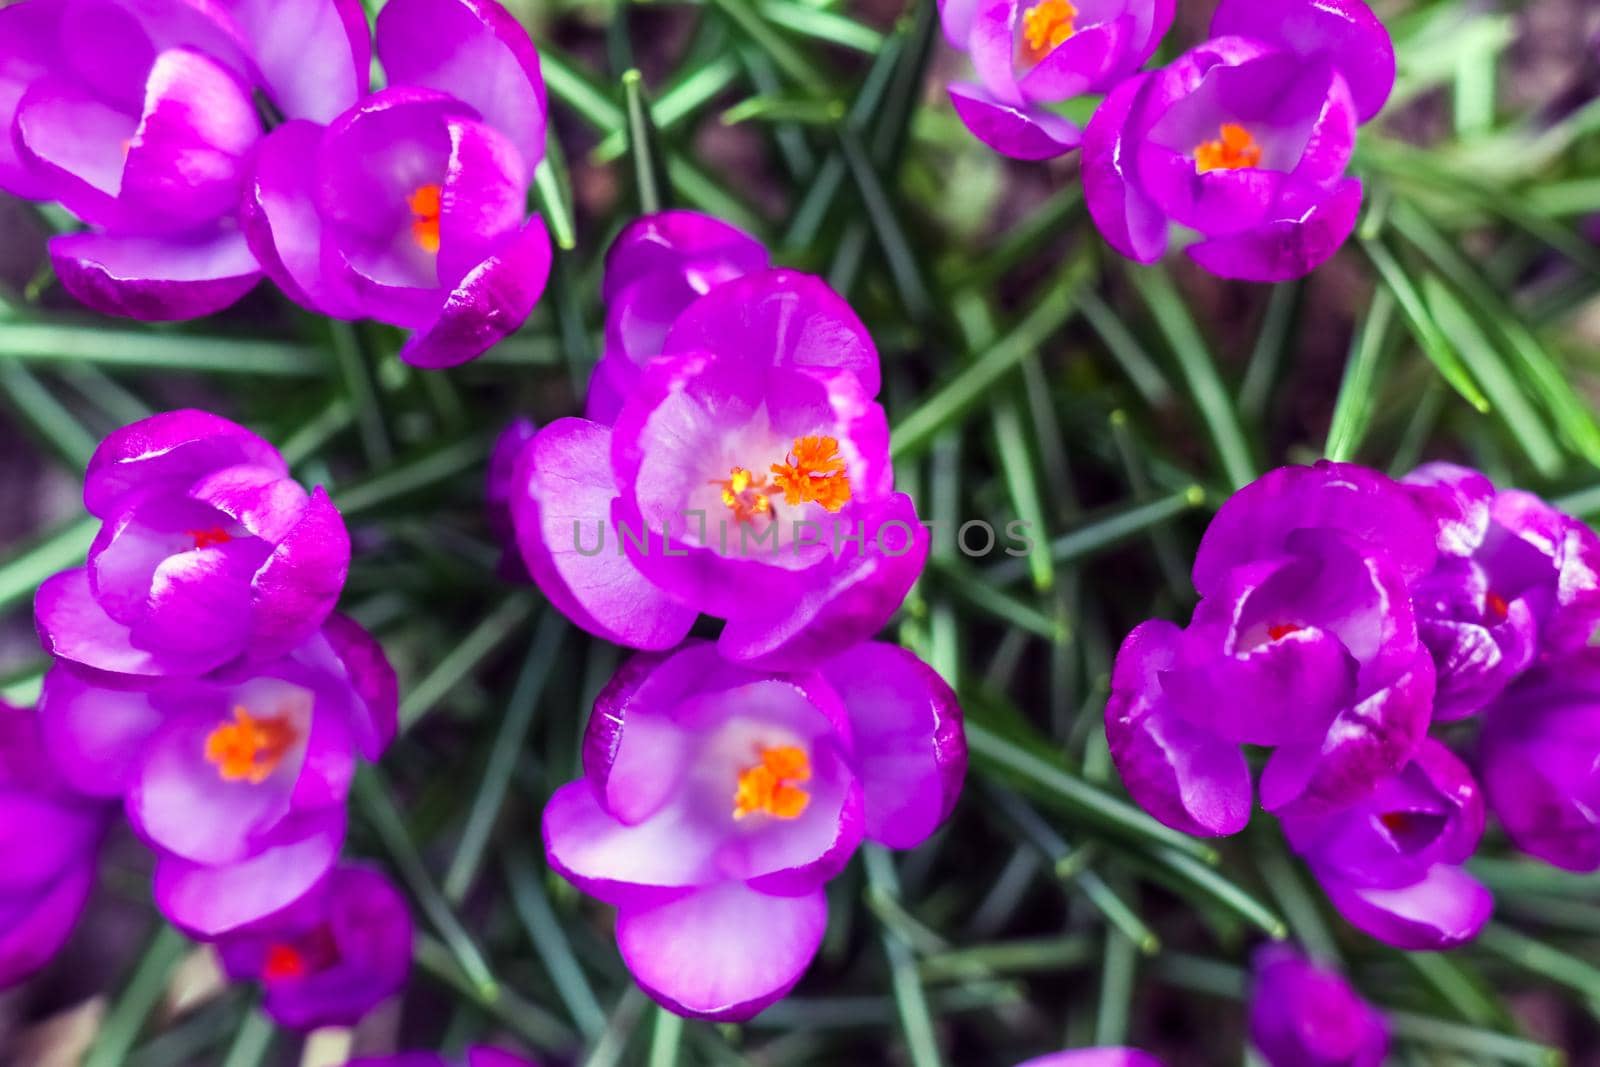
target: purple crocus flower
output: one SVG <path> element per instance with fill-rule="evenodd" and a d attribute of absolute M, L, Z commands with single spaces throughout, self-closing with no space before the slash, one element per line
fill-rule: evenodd
<path fill-rule="evenodd" d="M 0 987 L 10 986 L 38 970 L 63 946 L 78 921 L 94 883 L 99 847 L 112 812 L 110 806 L 78 795 L 59 779 L 44 754 L 36 714 L 0 702 Z"/>
<path fill-rule="evenodd" d="M 1175 17 L 1175 0 L 940 0 L 940 14 L 946 38 L 954 48 L 970 54 L 978 82 L 951 84 L 949 94 L 958 116 L 976 137 L 1003 155 L 1024 160 L 1048 159 L 1079 147 L 1083 131 L 1048 107 L 1085 94 L 1106 92 L 1140 68 L 1156 50 Z"/>
<path fill-rule="evenodd" d="M 267 136 L 254 159 L 241 219 L 245 235 L 267 274 L 295 300 L 320 313 L 347 319 L 370 317 L 415 331 L 400 354 L 409 363 L 434 369 L 472 360 L 522 324 L 544 288 L 552 256 L 546 224 L 526 210 L 535 169 L 544 157 L 546 103 L 538 56 L 522 27 L 493 0 L 390 0 L 377 18 L 376 50 L 390 84 L 324 125 L 310 121 L 288 122 Z"/>
<path fill-rule="evenodd" d="M 689 211 L 666 211 L 639 218 L 625 227 L 608 250 L 602 292 L 607 308 L 604 351 L 589 384 L 586 415 L 593 422 L 612 423 L 640 381 L 645 367 L 662 353 L 672 324 L 695 300 L 717 286 L 768 267 L 768 252 L 755 238 L 716 218 Z"/>
<path fill-rule="evenodd" d="M 516 418 L 501 431 L 492 449 L 487 467 L 485 491 L 486 516 L 491 535 L 502 550 L 498 571 L 501 577 L 509 581 L 527 583 L 530 579 L 516 546 L 516 536 L 511 510 L 511 500 L 515 484 L 517 463 L 523 450 L 536 434 L 538 428 L 529 418 Z"/>
<path fill-rule="evenodd" d="M 1600 870 L 1600 651 L 1587 651 L 1536 666 L 1485 709 L 1479 756 L 1479 770 L 1490 807 L 1517 848 L 1556 866 L 1575 871 Z"/>
<path fill-rule="evenodd" d="M 133 829 L 157 852 L 154 895 L 169 921 L 200 939 L 211 939 L 278 913 L 319 883 L 337 859 L 345 828 L 345 802 L 357 756 L 376 761 L 396 732 L 396 679 L 381 649 L 359 626 L 341 616 L 330 616 L 322 631 L 279 660 L 237 663 L 197 680 L 105 675 L 59 661 L 46 675 L 39 711 L 45 743 L 55 764 L 73 787 L 91 796 L 121 797 Z"/>
<path fill-rule="evenodd" d="M 1201 599 L 1187 630 L 1161 620 L 1146 621 L 1128 636 L 1117 656 L 1105 721 L 1112 755 L 1132 796 L 1159 820 L 1187 832 L 1208 835 L 1237 833 L 1249 820 L 1252 787 L 1241 744 L 1273 748 L 1260 782 L 1263 806 L 1278 813 L 1321 814 L 1356 801 L 1410 759 L 1428 726 L 1434 690 L 1433 662 L 1419 640 L 1407 593 L 1409 583 L 1431 568 L 1434 558 L 1433 530 L 1424 512 L 1398 484 L 1373 470 L 1323 461 L 1314 467 L 1281 467 L 1239 491 L 1219 511 L 1203 537 L 1192 575 Z"/>
<path fill-rule="evenodd" d="M 234 981 L 258 981 L 263 988 L 263 1008 L 278 1024 L 299 1031 L 325 1026 L 351 1026 L 375 1006 L 401 990 L 408 976 L 412 952 L 413 925 L 404 898 L 386 877 L 367 867 L 343 865 L 330 872 L 321 884 L 281 912 L 221 938 L 217 947 L 227 974 Z"/>
<path fill-rule="evenodd" d="M 202 411 L 186 410 L 156 415 L 111 433 L 93 454 L 85 478 L 84 505 L 104 523 L 88 554 L 88 566 L 60 573 L 43 584 L 35 597 L 36 621 L 44 645 L 55 657 L 102 671 L 130 675 L 200 675 L 244 656 L 263 660 L 281 656 L 313 635 L 336 603 L 347 572 L 350 548 L 343 520 L 321 487 L 308 493 L 290 477 L 284 458 L 265 440 L 232 422 Z"/>
<path fill-rule="evenodd" d="M 1018 1067 L 1162 1067 L 1161 1061 L 1149 1054 L 1135 1049 L 1112 1047 L 1097 1048 L 1065 1051 L 1034 1058 L 1016 1066 Z"/>
<path fill-rule="evenodd" d="M 1250 1007 L 1250 1030 L 1252 1041 L 1271 1067 L 1382 1067 L 1389 1046 L 1388 1027 L 1382 1015 L 1356 993 L 1344 978 L 1313 963 L 1288 946 L 1273 943 L 1258 950 L 1254 962 L 1254 979 Z"/>
<path fill-rule="evenodd" d="M 544 841 L 550 864 L 573 884 L 618 909 L 616 935 L 623 959 L 640 985 L 671 1010 L 690 1016 L 723 1020 L 748 1019 L 787 993 L 808 967 L 828 920 L 824 885 L 846 865 L 863 838 L 894 848 L 913 848 L 937 828 L 955 803 L 965 771 L 966 750 L 959 709 L 950 688 L 915 656 L 893 645 L 862 644 L 804 674 L 757 673 L 729 663 L 708 643 L 692 643 L 667 657 L 638 656 L 625 665 L 596 702 L 583 747 L 585 778 L 558 789 L 543 814 Z"/>
<path fill-rule="evenodd" d="M 1456 719 L 1479 711 L 1540 656 L 1557 656 L 1586 648 L 1600 623 L 1600 540 L 1586 524 L 1558 511 L 1529 492 L 1496 489 L 1481 472 L 1439 462 L 1419 468 L 1403 481 L 1436 522 L 1440 557 L 1437 567 L 1412 589 L 1420 633 L 1433 654 L 1440 678 L 1435 714 L 1441 720 Z"/>
<path fill-rule="evenodd" d="M 405 1053 L 388 1056 L 363 1058 L 351 1061 L 346 1067 L 538 1067 L 534 1060 L 497 1048 L 486 1046 L 476 1046 L 468 1050 L 462 1059 L 452 1060 L 435 1053 Z"/>
<path fill-rule="evenodd" d="M 234 220 L 249 160 L 263 131 L 252 94 L 259 91 L 284 115 L 326 121 L 353 104 L 368 86 L 369 42 L 360 0 L 218 0 L 212 3 L 153 3 L 142 0 L 24 0 L 0 10 L 0 188 L 33 200 L 57 200 L 91 227 L 87 232 L 53 238 L 50 251 L 60 280 L 79 300 L 103 312 L 146 319 L 188 319 L 232 304 L 255 284 L 261 272 Z"/>
<path fill-rule="evenodd" d="M 1293 849 L 1304 857 L 1336 908 L 1351 923 L 1377 939 L 1405 950 L 1436 950 L 1453 947 L 1475 937 L 1493 909 L 1490 892 L 1460 867 L 1476 848 L 1484 827 L 1484 801 L 1468 769 L 1440 742 L 1426 737 L 1410 763 L 1350 807 L 1328 816 L 1284 817 L 1281 823 Z"/>
<path fill-rule="evenodd" d="M 770 669 L 802 669 L 871 636 L 888 620 L 922 569 L 929 539 L 908 496 L 893 491 L 886 416 L 875 400 L 880 384 L 877 353 L 867 332 L 848 306 L 819 279 L 789 270 L 752 272 L 711 288 L 673 318 L 660 354 L 644 365 L 612 422 L 565 418 L 543 427 L 521 454 L 511 505 L 521 552 L 536 583 L 558 608 L 587 631 L 622 645 L 661 651 L 679 644 L 700 612 L 726 619 L 719 646 L 729 658 Z M 699 267 L 683 268 L 680 251 L 635 230 L 607 265 L 612 277 L 636 279 L 618 287 L 624 297 L 673 274 L 697 275 Z M 606 374 L 632 375 L 641 351 L 629 340 L 627 349 L 608 353 Z"/>
<path fill-rule="evenodd" d="M 1113 91 L 1091 120 L 1083 139 L 1083 177 L 1089 210 L 1105 239 L 1124 256 L 1149 264 L 1163 257 L 1174 224 L 1200 235 L 1186 252 L 1206 270 L 1224 277 L 1270 282 L 1302 277 L 1331 256 L 1351 233 L 1363 198 L 1360 180 L 1345 177 L 1358 125 L 1380 112 L 1394 81 L 1395 58 L 1387 31 L 1361 0 L 1222 0 L 1212 24 L 1212 38 L 1162 69 L 1126 80 Z"/>

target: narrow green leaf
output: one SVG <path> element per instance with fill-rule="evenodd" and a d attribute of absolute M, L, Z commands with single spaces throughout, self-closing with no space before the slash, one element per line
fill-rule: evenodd
<path fill-rule="evenodd" d="M 1378 365 L 1386 349 L 1394 316 L 1395 304 L 1390 290 L 1380 289 L 1375 292 L 1370 306 L 1352 342 L 1324 449 L 1325 458 L 1338 462 L 1348 462 L 1354 458 L 1370 422 L 1376 397 Z"/>
<path fill-rule="evenodd" d="M 710 0 L 757 48 L 769 56 L 782 73 L 797 84 L 818 95 L 826 93 L 827 83 L 818 66 L 804 56 L 747 0 Z"/>
<path fill-rule="evenodd" d="M 625 122 L 624 112 L 610 97 L 606 89 L 586 73 L 571 63 L 562 52 L 546 44 L 540 48 L 540 70 L 549 93 L 603 133 L 622 132 Z"/>
<path fill-rule="evenodd" d="M 1486 1056 L 1503 1063 L 1527 1065 L 1531 1067 L 1559 1067 L 1567 1061 L 1561 1050 L 1521 1038 L 1480 1028 L 1422 1016 L 1407 1012 L 1390 1010 L 1385 1015 L 1395 1036 L 1403 1042 L 1416 1043 L 1466 1055 L 1475 1059 Z"/>
<path fill-rule="evenodd" d="M 1099 517 L 1092 517 L 1084 525 L 1050 542 L 1050 554 L 1058 565 L 1077 562 L 1202 506 L 1206 500 L 1206 494 L 1200 486 L 1190 486 L 1180 491 L 1152 501 L 1114 510 Z M 991 566 L 985 573 L 987 582 L 999 586 L 1008 585 L 1027 575 L 1026 564 L 1019 560 L 1008 560 Z"/>
<path fill-rule="evenodd" d="M 743 100 L 724 111 L 721 117 L 722 123 L 730 126 L 749 121 L 796 123 L 823 126 L 831 126 L 840 122 L 847 109 L 841 101 L 777 96 L 758 95 Z"/>
<path fill-rule="evenodd" d="M 272 1046 L 276 1033 L 273 1023 L 259 1011 L 252 1011 L 246 1015 L 224 1060 L 221 1067 L 258 1067 L 265 1059 Z"/>
<path fill-rule="evenodd" d="M 442 700 L 504 642 L 517 633 L 531 615 L 537 601 L 528 591 L 517 591 L 509 595 L 451 650 L 428 674 L 411 686 L 401 702 L 399 716 L 401 731 L 408 730 Z"/>
<path fill-rule="evenodd" d="M 702 65 L 693 66 L 686 76 L 668 88 L 651 104 L 649 113 L 652 126 L 659 132 L 672 130 L 694 114 L 733 84 L 741 69 L 736 57 L 724 54 Z M 622 157 L 627 151 L 627 136 L 620 132 L 606 137 L 590 154 L 590 159 L 597 164 L 604 165 Z"/>
<path fill-rule="evenodd" d="M 98 438 L 34 375 L 22 363 L 12 360 L 0 360 L 0 392 L 4 393 L 16 415 L 31 425 L 69 469 L 80 470 L 86 466 L 98 443 Z"/>
<path fill-rule="evenodd" d="M 331 369 L 325 355 L 314 349 L 293 343 L 188 334 L 154 329 L 134 330 L 61 322 L 6 321 L 0 324 L 0 358 L 34 362 L 88 362 L 104 366 L 293 378 L 325 377 Z"/>
<path fill-rule="evenodd" d="M 769 21 L 801 35 L 868 54 L 875 54 L 883 45 L 884 35 L 871 27 L 838 13 L 784 0 L 761 0 L 759 10 Z"/>
<path fill-rule="evenodd" d="M 0 611 L 8 610 L 23 600 L 30 600 L 40 584 L 57 572 L 81 565 L 100 525 L 99 520 L 86 516 L 49 534 L 44 539 L 0 566 Z"/>
<path fill-rule="evenodd" d="M 506 857 L 505 868 L 514 908 L 558 993 L 581 1032 L 593 1042 L 606 1030 L 607 1020 L 579 963 L 563 928 L 525 852 L 513 849 Z"/>
<path fill-rule="evenodd" d="M 892 986 L 906 1040 L 910 1061 L 913 1067 L 939 1067 L 943 1063 L 928 1002 L 910 948 L 903 939 L 886 926 L 881 934 L 890 965 Z M 892 858 L 886 851 L 876 845 L 868 845 L 862 852 L 870 884 L 874 890 L 890 897 L 898 897 L 899 885 Z"/>
<path fill-rule="evenodd" d="M 163 996 L 171 973 L 190 946 L 184 937 L 175 930 L 163 924 L 146 947 L 133 972 L 108 1012 L 90 1049 L 84 1059 L 82 1067 L 121 1067 L 152 1012 Z"/>
<path fill-rule="evenodd" d="M 1383 283 L 1393 295 L 1404 314 L 1414 338 L 1447 383 L 1480 413 L 1489 413 L 1490 404 L 1466 367 L 1436 323 L 1413 282 L 1387 247 L 1377 240 L 1362 241 L 1362 246 L 1377 269 Z"/>
<path fill-rule="evenodd" d="M 636 69 L 629 69 L 622 77 L 627 123 L 629 155 L 632 159 L 640 214 L 654 214 L 663 208 L 662 183 L 658 176 L 659 167 L 657 158 L 656 137 L 645 95 L 642 73 Z"/>
<path fill-rule="evenodd" d="M 677 1067 L 684 1028 L 684 1018 L 662 1007 L 656 1007 L 655 1012 L 655 1020 L 648 1062 L 648 1067 Z"/>

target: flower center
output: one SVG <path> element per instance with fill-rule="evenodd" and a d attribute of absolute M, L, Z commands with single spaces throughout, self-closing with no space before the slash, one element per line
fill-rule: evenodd
<path fill-rule="evenodd" d="M 806 751 L 796 746 L 777 746 L 760 750 L 760 762 L 739 773 L 735 797 L 734 817 L 737 821 L 757 812 L 788 820 L 799 817 L 810 803 L 810 794 L 795 784 L 811 780 L 811 768 Z"/>
<path fill-rule="evenodd" d="M 1485 600 L 1485 610 L 1486 620 L 1492 625 L 1497 625 L 1505 621 L 1509 612 L 1509 602 L 1505 597 L 1493 591 L 1488 591 Z"/>
<path fill-rule="evenodd" d="M 268 947 L 260 975 L 263 982 L 270 983 L 296 980 L 324 971 L 339 961 L 339 948 L 329 927 L 324 923 L 293 942 L 274 942 Z"/>
<path fill-rule="evenodd" d="M 437 254 L 441 248 L 440 223 L 442 192 L 440 185 L 429 183 L 421 186 L 406 197 L 407 204 L 414 217 L 411 227 L 412 236 L 418 246 L 430 254 Z"/>
<path fill-rule="evenodd" d="M 265 982 L 273 982 L 304 977 L 308 972 L 307 964 L 303 955 L 291 945 L 276 943 L 269 947 L 263 967 L 262 977 Z"/>
<path fill-rule="evenodd" d="M 184 531 L 193 541 L 195 550 L 219 546 L 231 542 L 232 536 L 219 526 Z"/>
<path fill-rule="evenodd" d="M 1076 32 L 1074 20 L 1079 13 L 1069 0 L 1041 0 L 1023 12 L 1024 51 L 1028 59 L 1037 62 L 1063 43 Z"/>
<path fill-rule="evenodd" d="M 236 706 L 233 710 L 233 721 L 218 725 L 206 738 L 205 758 L 217 767 L 221 778 L 228 782 L 248 781 L 252 784 L 261 784 L 274 772 L 298 739 L 298 732 L 287 717 L 254 718 L 244 706 Z"/>
<path fill-rule="evenodd" d="M 1271 624 L 1267 630 L 1268 635 L 1271 640 L 1276 641 L 1297 632 L 1305 628 L 1299 624 L 1287 623 Z"/>
<path fill-rule="evenodd" d="M 1263 153 L 1252 134 L 1244 126 L 1234 123 L 1225 123 L 1220 126 L 1220 139 L 1203 142 L 1195 147 L 1193 154 L 1197 173 L 1202 174 L 1217 170 L 1234 170 L 1259 166 Z"/>
<path fill-rule="evenodd" d="M 831 436 L 805 436 L 795 439 L 783 462 L 770 465 L 772 480 L 769 484 L 765 475 L 756 475 L 744 467 L 732 467 L 729 478 L 712 480 L 710 484 L 722 487 L 721 500 L 740 522 L 753 521 L 756 516 L 771 513 L 771 496 L 781 493 L 786 504 L 792 506 L 810 502 L 819 504 L 830 513 L 839 512 L 851 498 L 851 487 L 844 458 L 839 454 L 839 442 Z"/>

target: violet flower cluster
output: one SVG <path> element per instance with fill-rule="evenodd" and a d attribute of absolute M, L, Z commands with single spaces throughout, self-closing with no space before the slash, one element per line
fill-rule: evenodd
<path fill-rule="evenodd" d="M 1106 721 L 1113 757 L 1133 797 L 1160 821 L 1191 833 L 1224 836 L 1245 827 L 1257 792 L 1345 919 L 1376 938 L 1409 950 L 1446 948 L 1474 937 L 1493 908 L 1489 892 L 1464 870 L 1492 810 L 1518 846 L 1559 866 L 1600 869 L 1600 832 L 1593 814 L 1600 789 L 1596 659 L 1587 646 L 1600 621 L 1600 541 L 1588 527 L 1526 492 L 1497 489 L 1477 471 L 1430 463 L 1398 482 L 1367 468 L 1326 462 L 1270 472 L 1223 504 L 1201 542 L 1192 575 L 1201 599 L 1187 628 L 1156 619 L 1134 629 L 1118 653 Z M 1464 761 L 1427 732 L 1432 724 L 1472 716 L 1483 720 L 1474 756 L 1483 787 Z M 1266 753 L 1258 786 L 1253 786 L 1244 747 Z"/>
<path fill-rule="evenodd" d="M 58 201 L 88 228 L 52 239 L 51 256 L 65 288 L 97 311 L 149 320 L 182 319 L 216 312 L 237 301 L 265 275 L 307 309 L 346 319 L 369 317 L 414 331 L 401 356 L 422 367 L 443 367 L 473 358 L 523 323 L 542 291 L 552 252 L 544 223 L 525 209 L 534 171 L 543 157 L 546 104 L 537 55 L 523 28 L 493 0 L 391 0 L 377 19 L 375 52 L 388 81 L 384 90 L 369 92 L 373 46 L 360 0 L 224 0 L 208 4 L 22 0 L 0 14 L 0 189 L 29 199 Z"/>
<path fill-rule="evenodd" d="M 746 1020 L 791 990 L 818 951 L 827 921 L 826 885 L 866 841 L 893 848 L 913 848 L 939 827 L 955 804 L 966 769 L 966 749 L 956 697 L 934 671 L 905 649 L 873 641 L 921 572 L 928 541 L 909 498 L 894 491 L 876 348 L 855 314 L 821 279 L 767 266 L 767 252 L 756 240 L 717 220 L 684 211 L 642 217 L 620 235 L 605 264 L 606 346 L 591 383 L 585 417 L 509 427 L 495 451 L 488 487 L 491 522 L 510 527 L 528 574 L 557 608 L 590 633 L 649 652 L 626 663 L 596 701 L 583 746 L 584 777 L 559 789 L 543 812 L 543 838 L 550 865 L 582 890 L 617 908 L 616 938 L 623 959 L 641 986 L 667 1008 L 689 1017 Z M 726 620 L 716 643 L 684 640 L 701 613 Z"/>
<path fill-rule="evenodd" d="M 1196 235 L 1186 252 L 1198 265 L 1219 276 L 1269 283 L 1303 276 L 1329 258 L 1351 234 L 1362 202 L 1362 184 L 1347 174 L 1358 126 L 1379 114 L 1393 86 L 1396 60 L 1388 32 L 1361 0 L 1221 0 L 1206 40 L 1160 69 L 1139 73 L 1172 23 L 1172 0 L 944 0 L 940 13 L 948 41 L 970 55 L 979 82 L 949 87 L 956 112 L 977 137 L 1006 156 L 1042 160 L 1081 146 L 1085 197 L 1092 217 L 1108 243 L 1137 263 L 1154 263 L 1166 254 L 1173 229 Z M 1051 106 L 1090 93 L 1108 93 L 1082 131 Z"/>
<path fill-rule="evenodd" d="M 179 411 L 151 417 L 112 433 L 95 451 L 85 476 L 84 504 L 102 523 L 85 565 L 44 582 L 36 597 L 37 628 L 55 662 L 45 676 L 35 724 L 44 756 L 26 781 L 42 817 L 63 828 L 49 839 L 75 867 L 57 876 L 64 914 L 112 801 L 120 803 L 133 830 L 153 851 L 155 903 L 170 921 L 196 939 L 216 942 L 231 976 L 263 982 L 266 1009 L 287 1027 L 348 1023 L 401 987 L 410 964 L 411 925 L 403 901 L 385 879 L 370 870 L 336 867 L 345 833 L 345 800 L 358 760 L 377 760 L 397 730 L 397 685 L 383 650 L 357 624 L 333 612 L 348 567 L 350 547 L 343 520 L 320 488 L 308 492 L 290 477 L 285 460 L 267 440 L 205 411 Z"/>

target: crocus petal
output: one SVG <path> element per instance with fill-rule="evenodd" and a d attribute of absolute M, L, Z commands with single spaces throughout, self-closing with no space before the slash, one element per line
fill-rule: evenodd
<path fill-rule="evenodd" d="M 12 135 L 18 106 L 29 85 L 48 72 L 56 58 L 56 42 L 58 38 L 59 5 L 41 0 L 12 4 L 0 9 L 0 189 L 23 199 L 43 200 L 52 198 L 52 183 L 32 171 L 19 154 Z"/>
<path fill-rule="evenodd" d="M 948 89 L 951 102 L 959 118 L 975 137 L 1004 156 L 1025 161 L 1045 160 L 1059 156 L 1079 147 L 1084 133 L 1070 121 L 1045 110 L 1025 104 L 1005 104 L 993 98 L 979 85 L 953 82 Z"/>
<path fill-rule="evenodd" d="M 1170 220 L 1133 179 L 1134 153 L 1126 128 L 1136 107 L 1153 85 L 1152 75 L 1146 74 L 1127 79 L 1108 96 L 1088 123 L 1083 135 L 1082 177 L 1088 210 L 1104 239 L 1121 254 L 1140 263 L 1155 263 L 1166 253 Z"/>
<path fill-rule="evenodd" d="M 1160 1061 L 1150 1054 L 1137 1050 L 1125 1048 L 1094 1048 L 1062 1052 L 1035 1058 L 1018 1065 L 1018 1067 L 1163 1067 Z"/>
<path fill-rule="evenodd" d="M 1331 257 L 1353 232 L 1362 201 L 1363 187 L 1359 179 L 1350 178 L 1340 183 L 1331 193 L 1316 201 L 1285 192 L 1277 211 L 1285 217 L 1272 218 L 1245 232 L 1213 238 L 1190 246 L 1185 252 L 1198 264 L 1217 276 L 1255 282 L 1281 282 L 1305 276 Z"/>
<path fill-rule="evenodd" d="M 447 298 L 437 320 L 411 337 L 401 351 L 401 359 L 413 365 L 433 369 L 457 365 L 479 356 L 522 325 L 544 289 L 551 265 L 552 247 L 545 221 L 538 217 L 530 219 L 517 238 L 469 271 Z"/>
<path fill-rule="evenodd" d="M 720 1021 L 741 1021 L 750 1018 L 786 994 L 798 982 L 819 948 L 827 923 L 827 901 L 821 889 L 797 897 L 769 896 L 736 882 L 725 882 L 664 901 L 627 902 L 618 909 L 617 941 L 624 960 L 640 986 L 673 1011 L 692 1017 Z"/>
<path fill-rule="evenodd" d="M 82 303 L 101 313 L 150 321 L 184 320 L 211 314 L 233 305 L 257 284 L 261 271 L 241 232 L 222 229 L 190 235 L 166 237 L 121 236 L 99 233 L 79 233 L 52 237 L 49 247 L 53 265 L 64 287 Z"/>
<path fill-rule="evenodd" d="M 712 861 L 719 838 L 682 805 L 676 805 L 632 826 L 620 823 L 601 807 L 587 780 L 561 786 L 546 805 L 542 819 L 544 845 L 550 866 L 581 890 L 606 902 L 620 904 L 638 894 L 641 889 L 682 889 L 699 885 L 716 877 Z"/>
<path fill-rule="evenodd" d="M 1488 889 L 1456 865 L 1435 864 L 1422 881 L 1400 888 L 1385 888 L 1357 885 L 1337 878 L 1322 881 L 1331 903 L 1350 923 L 1375 938 L 1400 949 L 1415 951 L 1436 951 L 1452 948 L 1475 938 L 1492 913 L 1493 899 Z"/>
<path fill-rule="evenodd" d="M 360 700 L 360 716 L 352 725 L 358 749 L 366 759 L 375 763 L 398 733 L 398 683 L 395 671 L 379 643 L 364 628 L 346 616 L 332 613 L 325 621 L 322 632 L 344 669 Z"/>
<path fill-rule="evenodd" d="M 1112 757 L 1132 797 L 1157 819 L 1173 828 L 1203 836 L 1223 836 L 1239 832 L 1249 821 L 1252 797 L 1249 770 L 1241 749 L 1187 723 L 1166 708 L 1158 676 L 1175 663 L 1181 631 L 1171 623 L 1157 620 L 1144 623 L 1130 634 L 1117 654 L 1106 712 L 1106 731 Z"/>
<path fill-rule="evenodd" d="M 1255 954 L 1249 1018 L 1251 1040 L 1271 1067 L 1380 1067 L 1386 1058 L 1389 1042 L 1387 1026 L 1381 1014 L 1358 995 L 1342 975 L 1314 964 L 1283 942 L 1262 946 Z"/>
<path fill-rule="evenodd" d="M 764 269 L 769 258 L 766 249 L 756 238 L 717 218 L 692 211 L 670 210 L 642 216 L 625 226 L 607 251 L 601 298 L 609 304 L 617 300 L 625 288 L 650 274 L 682 275 L 699 294 L 736 276 Z"/>
<path fill-rule="evenodd" d="M 1327 55 L 1337 64 L 1356 101 L 1360 122 L 1370 121 L 1381 110 L 1394 86 L 1397 62 L 1389 33 L 1363 0 L 1228 0 L 1221 0 L 1209 31 L 1213 37 L 1232 35 L 1253 38 L 1287 47 L 1304 57 Z"/>
<path fill-rule="evenodd" d="M 1491 481 L 1479 471 L 1452 464 L 1439 462 L 1422 465 L 1400 480 L 1437 526 L 1439 551 L 1443 555 L 1462 557 L 1470 555 L 1482 544 L 1489 528 L 1491 507 L 1495 497 L 1495 489 Z"/>
<path fill-rule="evenodd" d="M 498 3 L 481 0 L 394 0 L 383 7 L 376 24 L 377 52 L 391 84 L 419 85 L 447 92 L 471 105 L 489 123 L 514 142 L 522 152 L 530 175 L 543 157 L 545 142 L 546 100 L 539 59 L 525 29 Z"/>
<path fill-rule="evenodd" d="M 155 415 L 123 427 L 106 436 L 90 458 L 85 475 L 83 501 L 88 511 L 100 519 L 112 519 L 123 509 L 127 495 L 134 491 L 152 492 L 159 488 L 183 491 L 214 470 L 246 466 L 258 467 L 280 478 L 288 477 L 288 466 L 272 444 L 243 427 L 208 411 L 181 409 Z"/>
<path fill-rule="evenodd" d="M 1130 41 L 1137 28 L 1138 18 L 1130 12 L 1117 18 L 1095 25 L 1076 33 L 1054 48 L 1019 80 L 1019 88 L 1026 99 L 1038 103 L 1060 102 L 1102 88 L 1108 80 L 1122 73 Z"/>
<path fill-rule="evenodd" d="M 349 536 L 341 515 L 320 486 L 312 491 L 300 519 L 274 548 L 272 554 L 251 579 L 255 600 L 252 654 L 261 659 L 284 654 L 320 627 L 335 605 L 346 578 L 350 554 Z"/>
<path fill-rule="evenodd" d="M 85 222 L 102 225 L 124 221 L 116 203 L 125 163 L 122 146 L 132 139 L 138 124 L 137 113 L 125 112 L 104 102 L 85 87 L 54 72 L 38 78 L 20 95 L 11 129 L 13 145 L 29 174 L 49 185 L 49 194 Z"/>
<path fill-rule="evenodd" d="M 83 911 L 95 881 L 96 869 L 94 863 L 81 863 L 70 867 L 40 898 L 27 897 L 20 901 L 10 901 L 0 898 L 0 988 L 12 985 L 42 968 L 65 944 Z"/>
<path fill-rule="evenodd" d="M 79 568 L 55 575 L 40 586 L 35 599 L 35 618 L 44 647 L 52 655 L 102 671 L 128 675 L 199 675 L 220 665 L 234 654 L 225 646 L 207 651 L 176 652 L 154 651 L 134 646 L 130 630 L 110 618 L 92 595 L 86 569 Z"/>
<path fill-rule="evenodd" d="M 956 695 L 934 670 L 904 648 L 880 643 L 864 643 L 824 664 L 820 671 L 843 701 L 855 734 L 857 773 L 863 785 L 867 837 L 890 848 L 912 848 L 924 841 L 955 807 L 967 767 L 967 749 Z"/>
<path fill-rule="evenodd" d="M 47 672 L 39 700 L 38 717 L 44 744 L 57 771 L 73 788 L 91 797 L 118 797 L 128 789 L 143 758 L 145 746 L 164 720 L 143 691 L 106 688 L 60 662 Z"/>
<path fill-rule="evenodd" d="M 228 7 L 245 40 L 250 43 L 251 55 L 276 105 L 289 118 L 328 123 L 357 101 L 370 86 L 371 45 L 366 17 L 360 0 L 231 0 Z"/>
<path fill-rule="evenodd" d="M 697 613 L 676 602 L 652 585 L 619 550 L 619 538 L 611 522 L 611 503 L 617 492 L 611 471 L 611 430 L 580 419 L 561 419 L 543 428 L 521 455 L 512 506 L 519 548 L 537 585 L 570 620 L 597 636 L 636 648 L 665 649 L 677 644 L 687 633 Z"/>

